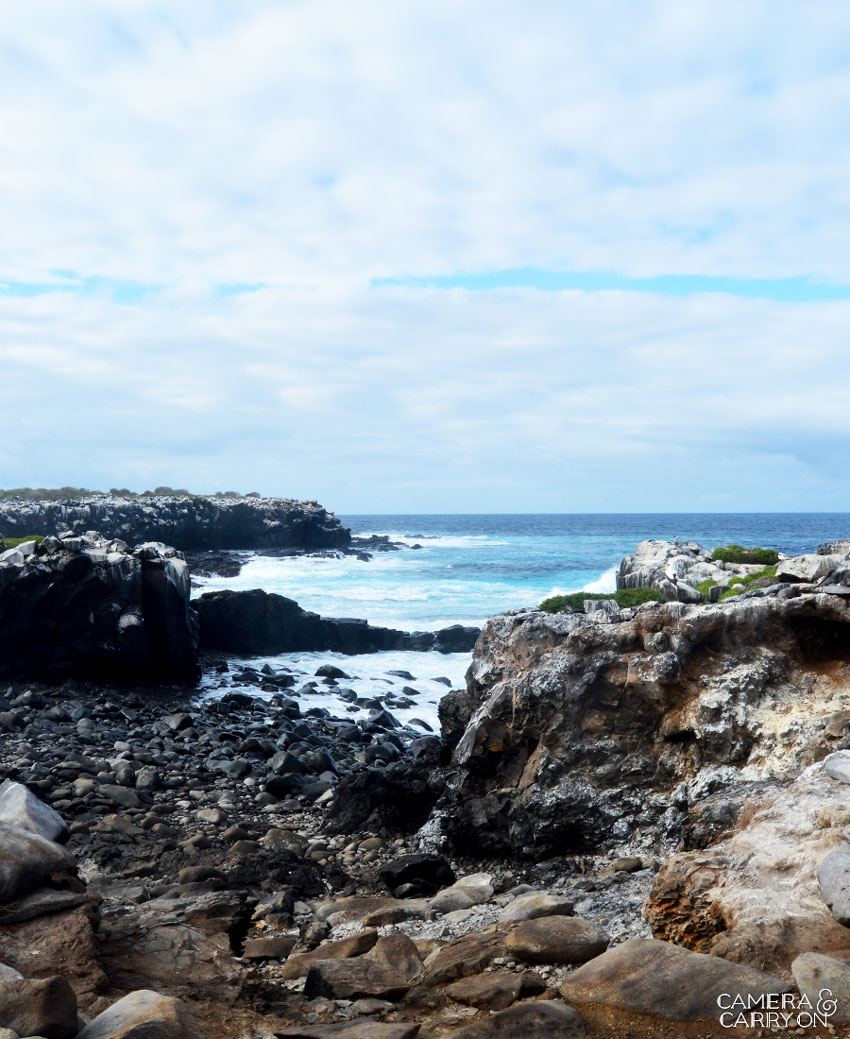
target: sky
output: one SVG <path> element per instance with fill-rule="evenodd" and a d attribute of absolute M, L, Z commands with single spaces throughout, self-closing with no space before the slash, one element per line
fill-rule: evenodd
<path fill-rule="evenodd" d="M 32 0 L 5 8 L 0 37 L 0 486 L 187 487 L 199 492 L 227 489 L 315 499 L 337 512 L 850 511 L 850 6 L 840 1 L 630 0 L 510 0 L 180 0 Z"/>

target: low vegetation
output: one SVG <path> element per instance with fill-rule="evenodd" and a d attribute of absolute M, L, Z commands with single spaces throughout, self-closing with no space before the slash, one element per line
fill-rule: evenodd
<path fill-rule="evenodd" d="M 34 541 L 39 542 L 43 539 L 43 535 L 30 535 L 22 537 L 16 537 L 0 538 L 0 552 L 14 548 L 23 543 Z"/>
<path fill-rule="evenodd" d="M 157 497 L 188 497 L 193 498 L 208 497 L 261 498 L 260 493 L 255 491 L 244 494 L 234 491 L 217 491 L 210 495 L 200 495 L 181 488 L 173 488 L 163 484 L 151 490 L 136 493 L 127 488 L 111 488 L 108 492 L 68 486 L 57 488 L 22 488 L 0 489 L 0 501 L 22 500 L 27 501 L 59 501 L 100 496 L 105 497 L 110 496 L 132 498 Z"/>
<path fill-rule="evenodd" d="M 539 604 L 541 609 L 549 613 L 556 613 L 574 611 L 583 611 L 585 600 L 614 600 L 622 608 L 635 607 L 647 602 L 656 602 L 660 600 L 660 594 L 657 589 L 642 588 L 621 590 L 611 593 L 603 593 L 579 592 L 549 597 Z"/>
<path fill-rule="evenodd" d="M 717 561 L 727 562 L 739 564 L 758 564 L 765 566 L 776 564 L 779 560 L 779 554 L 777 550 L 760 548 L 746 548 L 733 544 L 723 547 L 715 548 L 712 553 L 712 558 Z"/>
<path fill-rule="evenodd" d="M 729 590 L 721 594 L 720 600 L 724 600 L 756 587 L 763 587 L 774 583 L 776 578 L 776 565 L 770 565 L 761 570 L 749 575 L 732 578 L 729 584 Z"/>

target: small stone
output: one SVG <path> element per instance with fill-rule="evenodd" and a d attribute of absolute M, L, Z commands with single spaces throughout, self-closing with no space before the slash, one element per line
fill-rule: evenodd
<path fill-rule="evenodd" d="M 543 892 L 533 891 L 519 895 L 504 908 L 499 918 L 504 921 L 517 921 L 530 920 L 548 916 L 571 916 L 574 910 L 574 903 L 564 898 Z"/>

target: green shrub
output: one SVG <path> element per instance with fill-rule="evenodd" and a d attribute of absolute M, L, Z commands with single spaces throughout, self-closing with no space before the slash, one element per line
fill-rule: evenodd
<path fill-rule="evenodd" d="M 32 541 L 39 542 L 44 539 L 42 535 L 29 535 L 24 537 L 8 538 L 0 538 L 0 552 L 16 547 L 21 544 Z"/>
<path fill-rule="evenodd" d="M 540 609 L 550 613 L 556 613 L 574 611 L 583 611 L 583 605 L 586 600 L 614 600 L 622 608 L 635 607 L 647 602 L 656 602 L 660 600 L 660 594 L 656 589 L 642 588 L 621 590 L 611 593 L 578 592 L 550 597 L 540 603 Z"/>
<path fill-rule="evenodd" d="M 707 600 L 711 588 L 717 586 L 717 581 L 710 579 L 697 583 L 696 588 Z"/>
<path fill-rule="evenodd" d="M 732 579 L 729 583 L 729 590 L 720 595 L 720 600 L 728 599 L 744 592 L 753 587 L 769 585 L 776 577 L 776 565 L 770 565 L 754 573 L 743 577 L 739 576 Z"/>
<path fill-rule="evenodd" d="M 712 558 L 717 561 L 745 564 L 760 564 L 765 565 L 776 564 L 779 560 L 779 554 L 776 550 L 760 548 L 745 548 L 735 544 L 713 549 Z"/>

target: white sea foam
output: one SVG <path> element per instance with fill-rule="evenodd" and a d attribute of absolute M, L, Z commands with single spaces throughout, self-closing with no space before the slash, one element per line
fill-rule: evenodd
<path fill-rule="evenodd" d="M 367 697 L 392 692 L 415 700 L 414 706 L 406 708 L 388 708 L 403 724 L 416 717 L 426 721 L 435 732 L 439 732 L 438 702 L 450 687 L 435 680 L 441 676 L 451 679 L 451 688 L 465 687 L 465 673 L 470 663 L 470 655 L 466 653 L 441 654 L 433 652 L 389 651 L 378 653 L 349 656 L 326 652 L 285 654 L 238 661 L 234 666 L 248 665 L 259 668 L 267 663 L 274 668 L 284 668 L 303 673 L 306 682 L 321 664 L 332 663 L 339 667 L 350 677 L 339 681 L 339 687 L 354 689 L 359 696 Z M 368 708 L 356 707 L 335 695 L 333 688 L 320 684 L 316 691 L 304 693 L 300 698 L 302 712 L 314 707 L 326 708 L 335 716 L 356 720 L 368 716 Z M 229 687 L 216 688 L 218 676 L 212 673 L 201 679 L 202 694 L 216 699 L 227 692 Z M 259 687 L 239 684 L 237 690 L 268 700 L 272 694 L 263 692 Z M 412 680 L 388 674 L 393 670 L 402 670 L 414 675 Z M 416 695 L 403 693 L 404 687 L 415 691 Z"/>
<path fill-rule="evenodd" d="M 602 574 L 597 580 L 588 583 L 580 590 L 592 593 L 608 593 L 616 591 L 616 578 L 618 571 L 618 567 L 611 567 Z"/>

